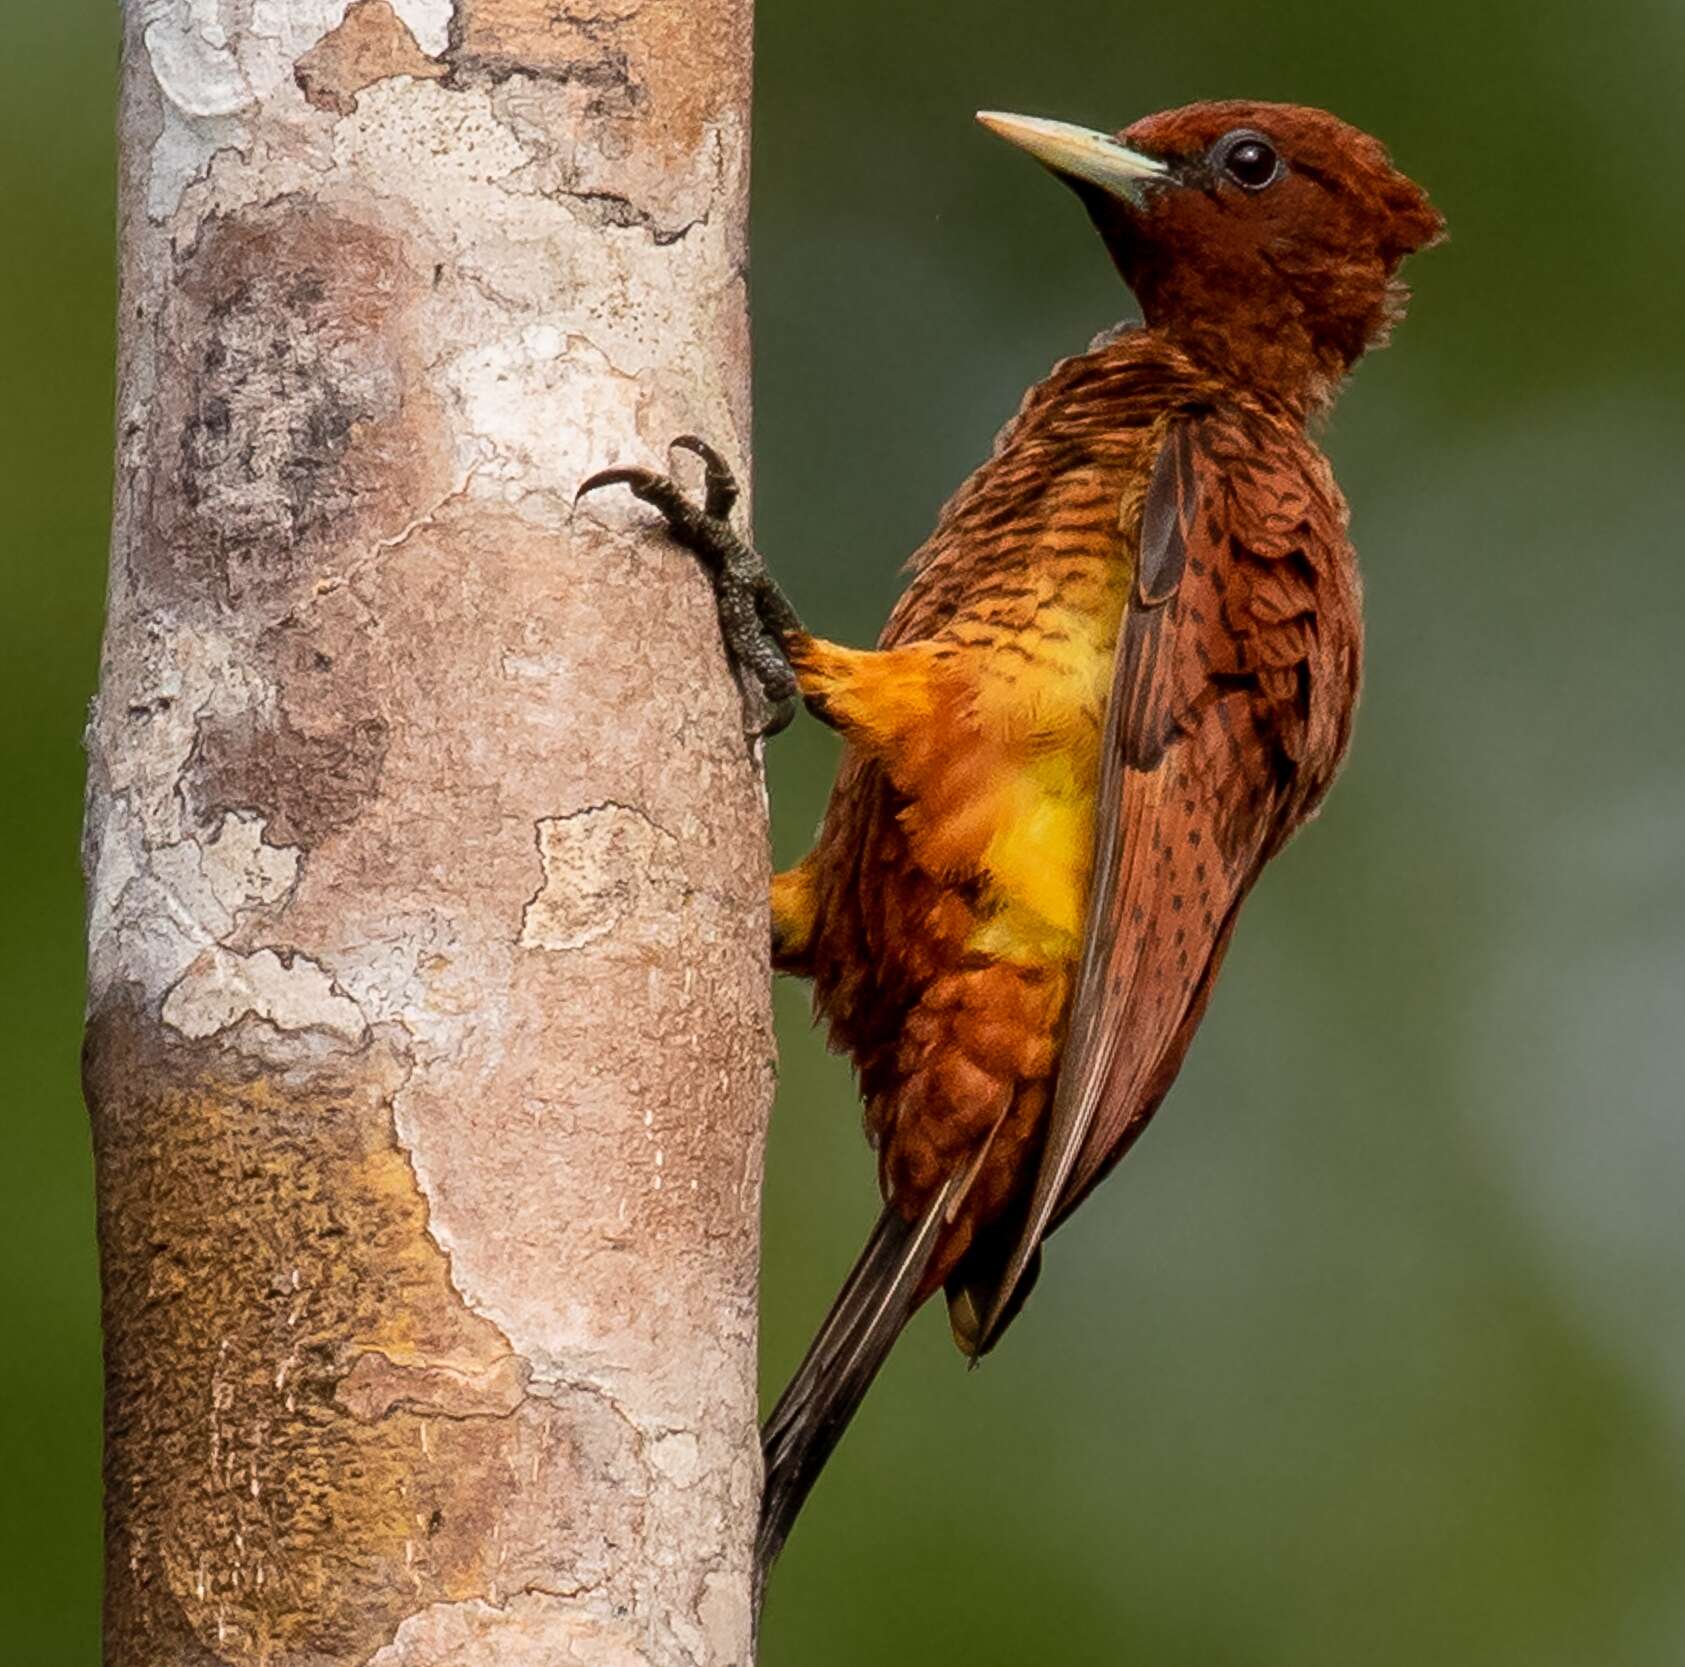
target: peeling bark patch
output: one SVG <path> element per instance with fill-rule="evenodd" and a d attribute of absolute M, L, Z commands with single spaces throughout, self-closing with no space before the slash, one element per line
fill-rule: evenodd
<path fill-rule="evenodd" d="M 520 942 L 524 947 L 560 951 L 579 949 L 620 930 L 641 913 L 650 915 L 654 925 L 671 927 L 664 917 L 685 888 L 678 841 L 634 808 L 618 804 L 605 804 L 537 822 L 537 843 L 544 878 L 524 910 Z"/>
<path fill-rule="evenodd" d="M 294 74 L 298 85 L 312 105 L 346 115 L 356 108 L 358 92 L 378 81 L 405 74 L 418 79 L 438 79 L 447 73 L 447 66 L 425 54 L 410 31 L 387 0 L 355 0 L 340 25 L 297 61 Z"/>
<path fill-rule="evenodd" d="M 297 883 L 300 861 L 298 850 L 265 841 L 262 821 L 251 816 L 227 815 L 211 840 L 189 839 L 149 846 L 143 826 L 120 800 L 97 831 L 97 860 L 89 884 L 89 987 L 96 1005 L 112 987 L 130 982 L 154 999 L 181 978 L 196 958 L 235 931 L 246 911 L 270 910 L 284 903 Z"/>
<path fill-rule="evenodd" d="M 256 106 L 283 81 L 294 59 L 339 22 L 347 0 L 290 0 L 286 5 L 262 7 L 247 29 L 225 0 L 153 0 L 135 9 L 143 21 L 143 41 L 152 72 L 164 96 L 181 114 L 197 119 L 227 115 Z"/>
<path fill-rule="evenodd" d="M 177 435 L 177 467 L 155 481 L 151 518 L 172 566 L 197 593 L 208 579 L 235 603 L 251 589 L 291 586 L 327 548 L 398 527 L 446 476 L 417 404 L 402 397 L 408 370 L 401 314 L 422 288 L 393 238 L 292 198 L 242 215 L 210 218 L 180 262 L 165 337 L 180 344 L 183 360 L 161 384 L 154 420 Z"/>
<path fill-rule="evenodd" d="M 492 85 L 519 76 L 581 85 L 594 90 L 587 116 L 631 116 L 645 100 L 644 90 L 634 75 L 623 43 L 626 23 L 640 11 L 644 0 L 586 0 L 570 6 L 534 6 L 530 0 L 458 0 L 450 32 L 448 55 L 456 85 Z"/>
<path fill-rule="evenodd" d="M 231 1028 L 249 1015 L 285 1032 L 321 1030 L 356 1044 L 363 1039 L 366 1028 L 362 1012 L 320 965 L 299 954 L 285 957 L 270 948 L 245 956 L 217 946 L 200 953 L 165 998 L 161 1014 L 165 1023 L 190 1038 L 201 1039 Z"/>
<path fill-rule="evenodd" d="M 201 720 L 188 769 L 189 792 L 201 821 L 209 821 L 231 809 L 252 810 L 266 819 L 271 840 L 309 850 L 328 834 L 349 826 L 376 792 L 389 744 L 389 727 L 383 719 L 371 716 L 333 724 L 323 733 L 308 733 L 283 716 L 273 722 L 250 710 L 227 717 Z"/>
<path fill-rule="evenodd" d="M 522 1394 L 522 1368 L 500 1330 L 465 1307 L 429 1229 L 427 1206 L 393 1131 L 386 1081 L 400 1080 L 396 1059 L 355 1079 L 324 1071 L 305 1083 L 236 1078 L 206 1046 L 159 1042 L 136 1010 L 118 1003 L 95 1017 L 85 1070 L 99 1168 L 108 1404 L 108 1638 L 125 1640 L 125 1658 L 230 1663 L 367 1660 L 415 1610 L 564 1584 L 568 1575 L 539 1557 L 543 1521 L 564 1517 L 585 1467 L 623 1487 L 635 1476 L 631 1434 L 589 1397 L 563 1410 Z M 587 1550 L 578 1565 L 585 1580 L 603 1574 Z M 632 1536 L 631 1514 L 613 1532 Z"/>
<path fill-rule="evenodd" d="M 423 51 L 433 57 L 441 56 L 448 47 L 450 26 L 454 13 L 456 0 L 394 0 L 394 8 Z"/>

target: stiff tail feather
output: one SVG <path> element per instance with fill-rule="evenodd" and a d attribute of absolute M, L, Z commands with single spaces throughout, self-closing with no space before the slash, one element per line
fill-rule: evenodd
<path fill-rule="evenodd" d="M 758 1610 L 766 1579 L 810 1490 L 915 1307 L 952 1196 L 963 1184 L 955 1177 L 937 1193 L 920 1217 L 909 1222 L 891 1206 L 885 1209 L 803 1361 L 766 1422 L 762 1433 L 765 1479 L 756 1549 L 756 1606 Z"/>

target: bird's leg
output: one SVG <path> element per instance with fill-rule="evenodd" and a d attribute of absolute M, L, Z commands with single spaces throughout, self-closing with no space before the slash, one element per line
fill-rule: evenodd
<path fill-rule="evenodd" d="M 698 507 L 671 476 L 635 467 L 611 468 L 589 476 L 577 489 L 575 500 L 608 485 L 622 484 L 661 513 L 674 540 L 697 557 L 712 581 L 721 631 L 733 662 L 753 680 L 771 711 L 759 733 L 773 735 L 787 726 L 794 714 L 797 683 L 786 644 L 803 630 L 797 614 L 764 566 L 761 557 L 731 524 L 730 517 L 740 494 L 733 472 L 713 448 L 694 434 L 676 437 L 671 448 L 690 451 L 704 462 L 704 502 Z"/>

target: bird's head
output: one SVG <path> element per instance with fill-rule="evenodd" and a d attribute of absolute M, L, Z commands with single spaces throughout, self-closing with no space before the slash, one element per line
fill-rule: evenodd
<path fill-rule="evenodd" d="M 1404 257 L 1439 240 L 1444 222 L 1420 188 L 1394 168 L 1379 141 L 1322 111 L 1289 104 L 1229 101 L 1198 103 L 1142 119 L 1115 136 L 1038 118 L 980 112 L 983 125 L 1031 153 L 1081 197 L 1150 326 L 1161 328 L 1198 360 L 1266 396 L 1304 411 L 1322 404 L 1366 348 L 1382 343 L 1408 298 L 1396 272 Z"/>

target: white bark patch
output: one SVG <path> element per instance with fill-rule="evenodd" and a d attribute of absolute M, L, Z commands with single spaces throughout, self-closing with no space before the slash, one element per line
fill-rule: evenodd
<path fill-rule="evenodd" d="M 162 129 L 151 151 L 146 200 L 148 216 L 160 224 L 172 214 L 188 187 L 205 176 L 219 150 L 238 149 L 249 141 L 249 128 L 235 114 L 192 117 L 183 114 L 175 104 L 165 102 Z"/>
<path fill-rule="evenodd" d="M 631 942 L 638 937 L 635 917 L 645 913 L 656 930 L 666 929 L 676 898 L 682 895 L 685 883 L 678 842 L 639 811 L 624 805 L 606 803 L 564 817 L 540 819 L 536 829 L 544 880 L 525 908 L 520 941 L 524 947 L 558 951 L 577 950 L 614 933 Z"/>
<path fill-rule="evenodd" d="M 752 1657 L 753 1615 L 750 1603 L 742 1582 L 711 1573 L 704 1577 L 704 1594 L 698 1609 L 708 1647 L 704 1659 L 727 1663 L 738 1662 L 749 1663 Z"/>
<path fill-rule="evenodd" d="M 300 855 L 295 847 L 274 847 L 263 842 L 263 822 L 256 816 L 228 812 L 211 841 L 201 848 L 201 868 L 214 896 L 232 918 L 242 909 L 278 902 L 292 886 L 297 874 Z"/>
<path fill-rule="evenodd" d="M 684 1487 L 695 1481 L 701 1467 L 701 1454 L 697 1438 L 687 1430 L 665 1434 L 654 1441 L 650 1448 L 650 1458 L 677 1486 Z"/>
<path fill-rule="evenodd" d="M 650 226 L 594 228 L 583 201 L 594 190 L 626 191 L 628 180 L 539 176 L 535 157 L 553 154 L 524 143 L 520 121 L 491 92 L 399 78 L 362 89 L 355 110 L 333 124 L 333 166 L 404 203 L 436 248 L 455 251 L 455 275 L 518 327 L 440 357 L 441 381 L 463 415 L 456 427 L 458 473 L 473 473 L 473 496 L 498 498 L 544 525 L 564 526 L 574 485 L 590 471 L 616 461 L 658 459 L 673 430 L 653 409 L 652 388 L 684 389 L 690 426 L 729 438 L 735 423 L 725 407 L 693 403 L 716 386 L 690 324 L 697 296 L 717 292 L 720 271 L 732 261 L 729 221 L 706 212 L 742 149 L 742 134 L 724 126 L 712 131 L 686 170 L 636 182 L 638 203 L 662 226 L 690 225 L 676 240 L 655 246 Z M 589 88 L 527 88 L 528 97 L 588 99 Z M 469 238 L 462 206 L 473 199 L 478 214 Z M 639 436 L 645 453 L 627 458 L 628 435 Z M 573 160 L 579 168 L 598 165 L 584 152 Z"/>
<path fill-rule="evenodd" d="M 214 116 L 234 113 L 253 102 L 253 91 L 242 73 L 225 25 L 219 0 L 148 0 L 143 8 L 145 48 L 157 82 L 170 104 L 187 116 Z"/>
<path fill-rule="evenodd" d="M 449 29 L 453 13 L 453 0 L 392 0 L 393 10 L 406 26 L 422 50 L 430 56 L 439 57 L 446 51 L 449 44 Z"/>
<path fill-rule="evenodd" d="M 577 481 L 593 468 L 592 436 L 633 431 L 646 396 L 638 381 L 621 373 L 598 348 L 582 337 L 565 338 L 554 325 L 534 324 L 459 359 L 450 369 L 450 384 L 471 431 L 492 454 L 494 461 L 477 467 L 474 473 L 486 482 L 502 481 L 505 500 L 518 504 L 527 516 L 563 526 L 572 507 L 565 494 L 531 490 L 530 481 Z"/>
<path fill-rule="evenodd" d="M 193 1039 L 202 1039 L 227 1029 L 250 1015 L 285 1031 L 324 1030 L 353 1043 L 361 1041 L 366 1029 L 361 1011 L 319 964 L 297 953 L 286 961 L 272 948 L 242 956 L 216 945 L 197 956 L 163 1001 L 163 1022 Z"/>
<path fill-rule="evenodd" d="M 143 44 L 163 101 L 163 127 L 151 151 L 145 198 L 150 219 L 161 224 L 174 213 L 188 187 L 205 176 L 218 151 L 248 147 L 252 133 L 245 118 L 292 78 L 295 62 L 342 22 L 349 0 L 200 0 L 142 0 Z M 437 12 L 437 0 L 421 0 L 415 11 Z M 447 26 L 450 3 L 444 0 Z"/>
<path fill-rule="evenodd" d="M 155 77 L 168 102 L 188 118 L 227 116 L 257 105 L 291 76 L 295 61 L 341 22 L 350 0 L 249 0 L 249 10 L 234 0 L 143 0 L 143 41 Z"/>
<path fill-rule="evenodd" d="M 233 931 L 244 911 L 280 904 L 296 882 L 301 854 L 294 848 L 269 846 L 262 840 L 263 822 L 254 816 L 229 813 L 208 842 L 192 838 L 149 848 L 142 823 L 124 799 L 114 799 L 99 833 L 90 896 L 90 998 L 94 1006 L 117 983 L 135 984 L 147 999 L 157 999 L 183 976 L 195 959 Z"/>
<path fill-rule="evenodd" d="M 542 1593 L 525 1593 L 498 1607 L 479 1600 L 434 1605 L 404 1620 L 391 1642 L 371 1656 L 366 1667 L 651 1667 L 651 1661 L 625 1626 L 592 1614 L 578 1603 Z M 746 1655 L 721 1660 L 747 1660 Z"/>
<path fill-rule="evenodd" d="M 249 651 L 222 630 L 188 627 L 159 610 L 132 627 L 118 650 L 107 655 L 101 671 L 101 691 L 87 741 L 96 767 L 103 772 L 105 791 L 124 802 L 120 820 L 112 824 L 119 837 L 132 818 L 132 834 L 153 849 L 193 837 L 197 830 L 178 788 L 202 721 L 269 709 L 274 694 L 270 682 L 254 668 Z M 103 850 L 109 827 L 96 821 L 92 831 L 97 850 Z"/>

